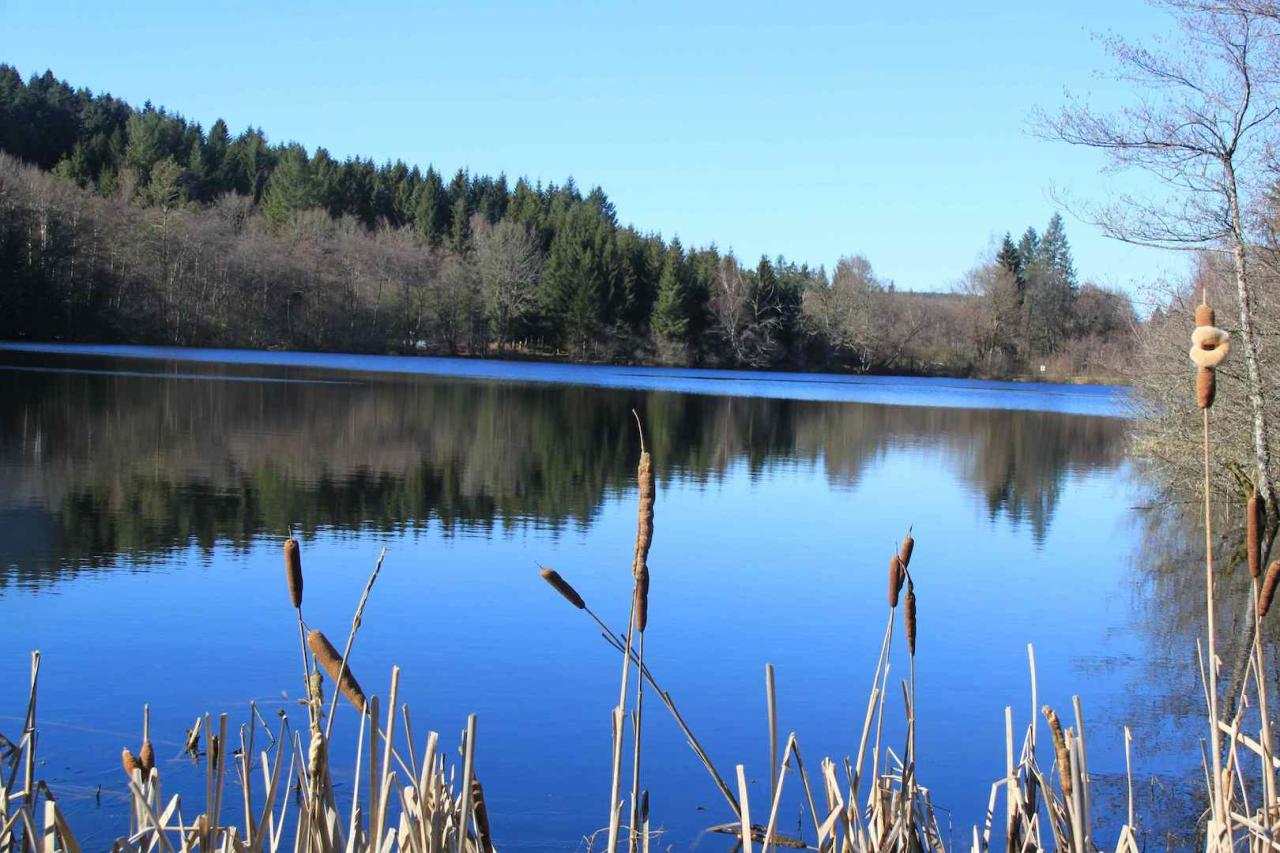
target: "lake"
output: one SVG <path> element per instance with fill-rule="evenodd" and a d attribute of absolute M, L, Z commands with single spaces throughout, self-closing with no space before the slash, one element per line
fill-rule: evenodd
<path fill-rule="evenodd" d="M 958 842 L 984 817 L 991 786 L 1004 772 L 1004 706 L 1012 705 L 1019 737 L 1031 711 L 1026 644 L 1035 644 L 1041 698 L 1069 718 L 1072 694 L 1084 700 L 1092 771 L 1102 798 L 1100 838 L 1111 840 L 1125 772 L 1122 725 L 1135 728 L 1134 769 L 1157 802 L 1196 766 L 1195 737 L 1169 745 L 1190 642 L 1154 632 L 1158 587 L 1142 570 L 1144 484 L 1126 454 L 1127 391 L 1109 388 L 936 380 L 569 366 L 482 361 L 110 347 L 8 347 L 0 349 L 0 727 L 8 735 L 24 710 L 30 649 L 44 653 L 40 702 L 42 770 L 89 848 L 105 847 L 123 828 L 127 806 L 119 750 L 136 744 L 146 702 L 167 791 L 203 791 L 203 773 L 180 755 L 184 731 L 199 713 L 226 711 L 241 723 L 250 703 L 302 719 L 296 619 L 283 581 L 281 544 L 291 528 L 302 542 L 308 624 L 344 639 L 360 591 L 382 547 L 387 553 L 352 658 L 366 692 L 384 694 L 394 663 L 417 730 L 438 729 L 451 744 L 471 711 L 480 715 L 477 765 L 500 849 L 571 851 L 607 822 L 611 709 L 617 700 L 618 661 L 594 628 L 538 578 L 538 565 L 555 566 L 612 626 L 625 627 L 635 526 L 636 410 L 659 473 L 646 659 L 724 774 L 743 762 L 762 803 L 769 781 L 763 666 L 776 666 L 781 732 L 796 731 L 808 762 L 854 753 L 886 615 L 886 564 L 910 525 L 918 541 L 911 568 L 920 601 L 918 773 Z M 646 715 L 645 782 L 664 847 L 729 850 L 728 839 L 699 834 L 732 816 L 671 720 L 655 702 Z M 780 831 L 795 831 L 797 804 L 786 804 Z M 885 736 L 902 741 L 897 708 Z M 895 649 L 894 679 L 907 671 Z"/>

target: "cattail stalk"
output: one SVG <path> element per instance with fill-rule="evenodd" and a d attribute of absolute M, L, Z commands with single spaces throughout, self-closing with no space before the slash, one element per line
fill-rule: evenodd
<path fill-rule="evenodd" d="M 1219 726 L 1218 697 L 1218 660 L 1216 650 L 1216 623 L 1214 585 L 1211 498 L 1211 452 L 1209 407 L 1202 407 L 1203 451 L 1203 491 L 1205 526 L 1205 567 L 1208 658 L 1208 689 L 1211 721 L 1210 730 L 1210 741 L 1212 749 L 1213 791 L 1213 818 L 1218 827 L 1226 827 L 1229 836 L 1229 816 L 1223 791 L 1221 734 Z"/>
<path fill-rule="evenodd" d="M 1254 494 L 1249 498 L 1246 508 L 1246 529 L 1249 571 L 1252 578 L 1257 579 L 1261 572 L 1261 533 L 1263 510 L 1261 499 L 1255 490 Z"/>
<path fill-rule="evenodd" d="M 359 712 L 364 713 L 366 709 L 366 701 L 364 693 L 344 660 L 323 633 L 318 630 L 311 630 L 307 636 L 307 643 L 318 663 L 327 673 L 338 689 Z"/>
<path fill-rule="evenodd" d="M 386 553 L 385 547 L 380 551 L 379 556 L 362 592 L 361 597 L 357 605 L 342 657 L 342 667 L 340 672 L 345 672 L 346 663 L 349 659 L 356 635 L 362 623 L 362 616 L 373 587 L 379 575 Z M 334 691 L 325 728 L 325 741 L 330 737 L 336 713 L 337 701 L 339 691 Z"/>

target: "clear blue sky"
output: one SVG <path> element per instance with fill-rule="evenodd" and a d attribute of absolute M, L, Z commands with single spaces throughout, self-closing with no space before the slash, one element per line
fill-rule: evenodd
<path fill-rule="evenodd" d="M 1164 15 L 1137 0 L 1088 0 L 1078 3 L 623 3 L 604 2 L 124 3 L 0 0 L 0 58 L 28 74 L 50 68 L 61 78 L 140 103 L 147 98 L 208 126 L 220 116 L 236 131 L 257 124 L 274 140 L 326 146 L 335 156 L 359 155 L 471 171 L 604 186 L 623 221 L 695 244 L 715 243 L 750 261 L 763 252 L 831 267 L 842 254 L 861 253 L 902 288 L 945 289 L 973 264 L 994 235 L 1045 223 L 1054 209 L 1049 189 L 1056 186 L 1082 198 L 1102 199 L 1107 191 L 1100 155 L 1039 140 L 1025 131 L 1030 109 L 1061 104 L 1065 88 L 1112 103 L 1119 91 L 1092 72 L 1107 65 L 1094 31 L 1141 35 L 1168 29 Z M 1081 276 L 1127 288 L 1185 267 L 1185 258 L 1116 244 L 1068 214 L 1068 230 Z"/>

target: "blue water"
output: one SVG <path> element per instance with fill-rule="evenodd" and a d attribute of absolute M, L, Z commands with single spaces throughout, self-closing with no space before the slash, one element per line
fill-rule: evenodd
<path fill-rule="evenodd" d="M 962 379 L 716 370 L 687 368 L 627 367 L 431 357 L 369 355 L 114 345 L 0 343 L 0 351 L 192 362 L 421 375 L 513 382 L 568 384 L 592 387 L 779 399 L 942 407 L 1049 411 L 1078 415 L 1128 416 L 1130 401 L 1127 389 L 1107 386 L 1042 383 L 1016 383 Z"/>
<path fill-rule="evenodd" d="M 241 722 L 251 699 L 300 721 L 297 626 L 283 582 L 280 546 L 290 526 L 303 542 L 307 622 L 342 638 L 368 571 L 384 546 L 388 554 L 352 658 L 366 692 L 385 694 L 391 667 L 398 664 L 420 742 L 429 727 L 454 744 L 469 712 L 480 714 L 478 766 L 500 849 L 571 850 L 607 821 L 610 710 L 617 700 L 618 662 L 592 624 L 539 580 L 537 565 L 556 566 L 613 626 L 625 623 L 635 522 L 635 408 L 659 472 L 647 660 L 727 778 L 743 762 L 757 800 L 768 780 L 763 665 L 776 665 L 782 733 L 797 732 L 808 765 L 853 754 L 886 615 L 886 562 L 910 524 L 918 540 L 911 567 L 920 601 L 918 774 L 961 842 L 984 817 L 991 785 L 1004 773 L 1004 705 L 1013 705 L 1019 733 L 1029 720 L 1028 642 L 1035 644 L 1041 700 L 1068 714 L 1073 693 L 1086 704 L 1091 768 L 1104 797 L 1123 788 L 1123 724 L 1136 728 L 1135 762 L 1141 778 L 1183 769 L 1197 745 L 1172 754 L 1143 728 L 1150 704 L 1166 700 L 1174 667 L 1149 633 L 1154 602 L 1140 576 L 1143 485 L 1125 455 L 1125 390 L 1095 387 L 548 365 L 510 362 L 104 347 L 5 347 L 0 363 L 0 732 L 12 737 L 24 704 L 28 649 L 44 652 L 40 713 L 43 774 L 93 849 L 108 846 L 124 818 L 120 748 L 137 744 L 143 703 L 149 703 L 167 789 L 202 801 L 203 771 L 179 756 L 183 732 L 199 713 L 226 711 Z M 660 704 L 648 704 L 644 774 L 663 847 L 728 850 L 728 841 L 699 834 L 731 815 Z M 900 677 L 908 670 L 899 635 L 885 736 L 901 751 Z M 795 833 L 799 801 L 786 800 L 781 831 Z M 1102 806 L 1098 838 L 1110 839 L 1117 811 Z"/>

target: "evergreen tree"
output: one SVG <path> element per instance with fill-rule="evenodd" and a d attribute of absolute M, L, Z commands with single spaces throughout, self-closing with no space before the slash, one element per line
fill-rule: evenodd
<path fill-rule="evenodd" d="M 690 329 L 690 303 L 683 251 L 679 239 L 673 239 L 664 255 L 651 322 L 652 330 L 659 338 L 671 342 L 686 343 Z"/>
<path fill-rule="evenodd" d="M 1003 239 L 1001 247 L 996 257 L 996 262 L 1021 284 L 1023 280 L 1023 266 L 1022 257 L 1012 240 L 1010 233 L 1006 232 Z"/>
<path fill-rule="evenodd" d="M 314 178 L 306 151 L 301 145 L 293 144 L 284 149 L 275 168 L 267 182 L 262 198 L 261 207 L 264 218 L 275 227 L 283 225 L 294 213 L 317 206 L 318 202 Z"/>
<path fill-rule="evenodd" d="M 1039 257 L 1039 247 L 1040 239 L 1034 227 L 1028 227 L 1020 239 L 1017 249 L 1020 262 L 1020 267 L 1025 275 L 1036 263 Z"/>
<path fill-rule="evenodd" d="M 441 247 L 447 232 L 449 216 L 448 198 L 439 173 L 432 167 L 428 167 L 419 195 L 415 218 L 415 226 L 432 248 Z"/>

